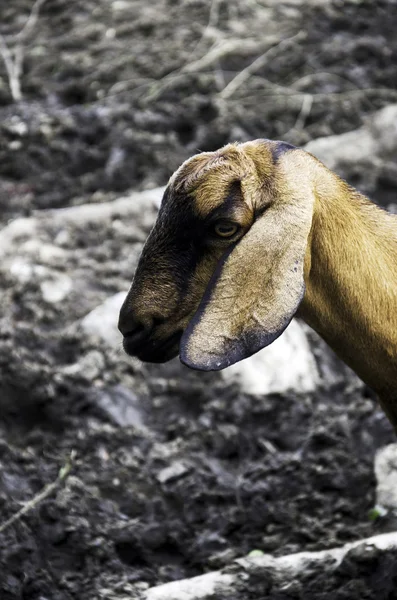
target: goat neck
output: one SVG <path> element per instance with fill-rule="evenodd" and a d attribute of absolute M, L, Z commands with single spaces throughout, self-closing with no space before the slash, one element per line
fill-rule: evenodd
<path fill-rule="evenodd" d="M 298 313 L 368 385 L 379 394 L 381 404 L 393 425 L 397 428 L 397 218 L 381 210 L 327 169 L 317 163 L 314 173 L 315 202 L 312 226 L 305 261 L 304 275 L 306 286 L 306 292 Z"/>

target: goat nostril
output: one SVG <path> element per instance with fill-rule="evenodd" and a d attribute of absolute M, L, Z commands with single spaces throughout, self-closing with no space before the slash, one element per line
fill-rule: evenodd
<path fill-rule="evenodd" d="M 135 316 L 130 312 L 125 314 L 120 315 L 118 327 L 122 335 L 126 338 L 134 339 L 138 340 L 150 335 L 155 327 L 159 325 L 163 322 L 163 318 L 153 318 L 151 315 Z"/>
<path fill-rule="evenodd" d="M 165 322 L 166 319 L 163 317 L 153 317 L 152 322 L 152 328 L 157 327 L 161 325 Z"/>
<path fill-rule="evenodd" d="M 124 337 L 135 337 L 140 336 L 140 335 L 150 331 L 150 328 L 146 328 L 142 323 L 136 323 L 136 324 L 122 332 Z"/>

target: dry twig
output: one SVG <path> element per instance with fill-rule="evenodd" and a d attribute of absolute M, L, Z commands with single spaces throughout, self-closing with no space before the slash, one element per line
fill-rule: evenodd
<path fill-rule="evenodd" d="M 316 92 L 310 94 L 313 99 L 323 101 L 330 98 L 337 99 L 364 98 L 368 96 L 372 96 L 390 99 L 397 99 L 397 90 L 390 88 L 360 88 L 355 90 L 351 90 L 334 92 Z M 231 101 L 239 104 L 243 104 L 251 102 L 256 103 L 262 98 L 268 98 L 299 99 L 309 94 L 307 92 L 298 92 L 293 89 L 275 85 L 275 90 L 257 92 L 257 93 L 244 96 L 239 96 L 238 99 Z"/>
<path fill-rule="evenodd" d="M 191 72 L 189 69 L 190 65 L 194 65 L 197 61 L 192 62 L 195 57 L 200 54 L 202 46 L 208 39 L 216 37 L 217 30 L 216 29 L 219 17 L 219 11 L 222 0 L 212 0 L 210 5 L 208 21 L 200 38 L 192 50 L 187 57 L 186 62 L 183 66 L 171 72 L 159 81 L 151 79 L 134 90 L 135 91 L 142 87 L 151 86 L 151 92 L 149 92 L 150 99 L 157 97 L 158 93 L 167 86 L 170 81 L 177 79 L 187 71 Z M 117 94 L 119 89 L 125 91 L 125 84 L 132 82 L 137 78 L 133 78 L 118 82 L 111 87 L 110 93 L 106 95 L 107 98 Z M 220 46 L 219 42 L 213 44 L 208 53 L 214 48 Z M 215 61 L 218 59 L 215 57 Z"/>
<path fill-rule="evenodd" d="M 8 78 L 11 95 L 14 101 L 17 102 L 22 101 L 21 79 L 26 42 L 33 31 L 38 21 L 40 10 L 46 0 L 35 0 L 29 16 L 24 26 L 19 33 L 12 37 L 12 41 L 13 49 L 11 50 L 4 36 L 0 33 L 0 56 L 2 57 Z"/>
<path fill-rule="evenodd" d="M 202 43 L 206 41 L 206 39 L 211 37 L 215 32 L 216 27 L 218 23 L 220 5 L 222 0 L 212 0 L 210 7 L 208 22 L 203 32 L 201 37 L 193 49 L 188 58 L 192 58 L 198 53 L 201 48 Z"/>
<path fill-rule="evenodd" d="M 241 54 L 249 54 L 258 50 L 258 42 L 254 40 L 247 40 L 235 38 L 236 39 L 227 39 L 213 45 L 208 52 L 198 59 L 191 62 L 187 63 L 179 69 L 172 72 L 158 81 L 153 82 L 150 93 L 145 97 L 146 101 L 154 100 L 172 83 L 177 79 L 186 75 L 201 72 L 205 69 L 214 65 L 222 58 L 237 51 Z M 272 36 L 266 40 L 266 44 L 273 44 L 280 40 L 277 36 Z"/>
<path fill-rule="evenodd" d="M 23 516 L 32 510 L 40 503 L 54 492 L 68 477 L 71 471 L 76 455 L 75 451 L 72 451 L 69 458 L 64 466 L 61 468 L 55 481 L 49 484 L 40 492 L 23 506 L 18 512 L 13 515 L 0 526 L 0 534 L 16 522 L 20 520 Z"/>
<path fill-rule="evenodd" d="M 283 49 L 291 43 L 304 39 L 306 36 L 305 32 L 301 31 L 296 34 L 280 41 L 268 49 L 260 56 L 244 69 L 237 74 L 219 94 L 219 98 L 224 100 L 233 95 L 235 91 L 249 79 L 252 75 L 266 64 L 270 56 L 276 52 Z"/>
<path fill-rule="evenodd" d="M 306 120 L 310 114 L 313 103 L 313 96 L 310 94 L 305 94 L 303 97 L 302 106 L 298 116 L 296 120 L 294 128 L 298 130 L 303 130 Z"/>

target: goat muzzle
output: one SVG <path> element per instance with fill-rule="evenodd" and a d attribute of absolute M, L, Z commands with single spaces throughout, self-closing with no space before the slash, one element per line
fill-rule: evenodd
<path fill-rule="evenodd" d="M 160 363 L 169 360 L 178 354 L 179 348 L 179 344 L 182 334 L 182 330 L 178 330 L 171 335 L 164 339 L 159 338 L 154 336 L 156 328 L 154 323 L 150 328 L 138 322 L 132 327 L 130 321 L 129 327 L 123 327 L 123 324 L 119 325 L 119 329 L 123 335 L 123 348 L 128 355 L 136 357 L 145 362 L 151 362 Z"/>

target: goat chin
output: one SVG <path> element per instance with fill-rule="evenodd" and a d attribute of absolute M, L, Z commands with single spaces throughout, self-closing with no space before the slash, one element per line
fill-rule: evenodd
<path fill-rule="evenodd" d="M 165 315 L 183 313 L 196 306 L 180 340 L 180 359 L 190 367 L 207 370 L 223 368 L 248 356 L 268 345 L 281 334 L 295 315 L 303 318 L 365 382 L 377 392 L 382 406 L 393 425 L 397 428 L 397 218 L 380 209 L 308 153 L 281 142 L 256 140 L 242 144 L 231 144 L 215 152 L 201 153 L 187 160 L 170 179 L 157 220 L 142 254 L 135 279 L 120 314 L 120 329 L 124 335 L 137 330 L 144 349 L 126 343 L 126 350 L 144 360 L 166 360 L 176 354 L 178 344 L 150 349 L 150 335 L 144 336 L 140 323 L 150 323 L 151 333 L 164 327 Z M 174 335 L 172 319 L 167 320 L 167 337 Z"/>

